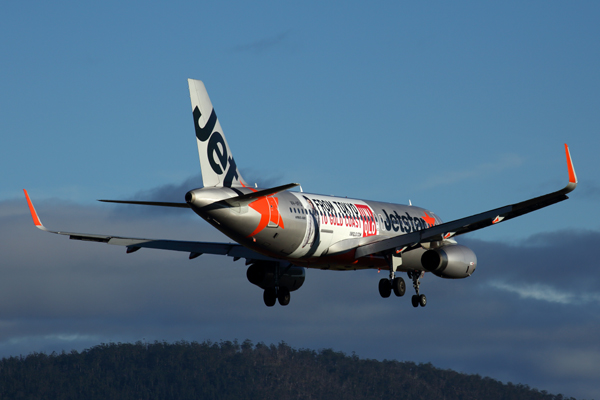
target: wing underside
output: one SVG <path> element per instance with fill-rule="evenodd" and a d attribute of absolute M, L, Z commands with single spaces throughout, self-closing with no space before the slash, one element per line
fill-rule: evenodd
<path fill-rule="evenodd" d="M 24 191 L 35 226 L 40 229 L 48 232 L 67 236 L 71 239 L 75 240 L 88 241 L 117 245 L 126 247 L 129 254 L 142 248 L 148 248 L 187 252 L 190 254 L 190 258 L 194 258 L 200 255 L 205 254 L 223 255 L 232 257 L 236 260 L 243 257 L 249 261 L 258 260 L 275 260 L 236 243 L 201 242 L 191 241 L 165 240 L 154 239 L 134 238 L 106 235 L 78 233 L 71 232 L 53 231 L 44 227 L 26 190 Z"/>
<path fill-rule="evenodd" d="M 421 243 L 439 241 L 470 232 L 511 219 L 568 199 L 567 194 L 575 189 L 577 185 L 577 179 L 568 147 L 565 143 L 565 149 L 569 175 L 569 182 L 563 189 L 541 196 L 521 202 L 509 205 L 431 227 L 423 230 L 386 239 L 361 246 L 356 249 L 355 257 L 359 258 L 373 254 L 391 252 L 410 246 L 417 246 Z"/>

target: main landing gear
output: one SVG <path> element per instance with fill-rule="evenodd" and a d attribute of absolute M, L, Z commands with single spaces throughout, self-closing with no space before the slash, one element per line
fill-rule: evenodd
<path fill-rule="evenodd" d="M 412 279 L 413 283 L 413 287 L 417 293 L 412 296 L 411 300 L 412 304 L 415 308 L 419 306 L 424 307 L 426 306 L 427 302 L 426 296 L 423 294 L 419 294 L 419 289 L 420 283 L 419 279 L 423 276 L 423 272 L 419 271 L 408 271 L 408 275 L 410 279 Z"/>
<path fill-rule="evenodd" d="M 379 283 L 379 292 L 381 297 L 385 298 L 390 297 L 392 290 L 397 297 L 402 297 L 405 293 L 406 289 L 406 285 L 404 279 L 400 277 L 395 277 L 395 272 L 397 268 L 402 262 L 400 257 L 390 255 L 386 257 L 386 258 L 390 267 L 390 274 L 389 279 L 381 279 Z"/>
<path fill-rule="evenodd" d="M 396 296 L 400 297 L 404 295 L 406 290 L 406 285 L 404 279 L 400 277 L 396 277 L 389 279 L 381 279 L 379 283 L 379 292 L 381 297 L 385 298 L 390 297 L 392 290 Z"/>
<path fill-rule="evenodd" d="M 263 298 L 266 306 L 271 307 L 275 305 L 277 300 L 281 306 L 287 306 L 290 302 L 291 295 L 289 289 L 282 287 L 277 288 L 268 288 L 264 290 Z"/>
<path fill-rule="evenodd" d="M 386 260 L 389 266 L 390 274 L 388 279 L 381 279 L 379 283 L 379 292 L 382 298 L 386 298 L 390 297 L 392 290 L 396 296 L 400 297 L 404 295 L 406 290 L 406 284 L 402 277 L 395 277 L 396 270 L 402 263 L 401 255 L 390 255 L 392 254 L 386 256 Z M 412 280 L 416 295 L 412 296 L 411 300 L 413 307 L 423 307 L 427 304 L 427 300 L 425 294 L 419 294 L 419 288 L 420 284 L 419 279 L 423 276 L 423 271 L 408 271 L 408 277 Z"/>
<path fill-rule="evenodd" d="M 283 272 L 279 272 L 281 271 L 278 263 L 275 268 L 274 277 L 274 287 L 268 287 L 264 290 L 263 297 L 264 302 L 266 306 L 271 307 L 275 305 L 277 300 L 281 306 L 287 306 L 290 302 L 291 297 L 290 294 L 290 290 L 284 286 L 280 286 L 280 278 L 281 274 L 286 273 L 290 269 L 289 265 Z"/>

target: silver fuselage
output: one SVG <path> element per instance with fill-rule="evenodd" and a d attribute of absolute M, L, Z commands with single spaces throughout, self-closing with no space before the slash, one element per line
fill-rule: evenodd
<path fill-rule="evenodd" d="M 196 213 L 233 240 L 258 252 L 272 257 L 288 261 L 296 265 L 313 268 L 343 270 L 373 268 L 387 269 L 388 265 L 383 257 L 372 256 L 355 259 L 354 250 L 359 246 L 386 238 L 417 231 L 442 223 L 441 219 L 431 211 L 419 207 L 298 192 L 281 192 L 274 195 L 257 199 L 247 204 L 232 206 L 222 201 L 262 189 L 240 188 L 203 188 L 192 190 L 189 204 Z M 420 259 L 427 246 L 406 253 L 400 270 L 423 270 Z"/>

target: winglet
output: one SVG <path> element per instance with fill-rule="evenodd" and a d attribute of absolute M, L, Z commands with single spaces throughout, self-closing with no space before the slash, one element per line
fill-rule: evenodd
<path fill-rule="evenodd" d="M 565 149 L 568 169 L 569 177 L 569 182 L 565 188 L 565 192 L 563 193 L 567 193 L 573 191 L 576 187 L 578 182 L 576 174 L 573 165 L 568 145 L 565 142 Z"/>
<path fill-rule="evenodd" d="M 42 230 L 47 231 L 47 230 L 43 225 L 38 215 L 28 194 L 27 190 L 23 189 L 25 194 L 26 200 L 27 200 L 31 215 L 34 223 L 37 228 Z"/>
<path fill-rule="evenodd" d="M 565 148 L 568 167 L 569 175 L 569 182 L 572 183 L 576 184 L 578 183 L 576 175 L 571 158 L 570 151 L 567 144 L 565 142 Z"/>

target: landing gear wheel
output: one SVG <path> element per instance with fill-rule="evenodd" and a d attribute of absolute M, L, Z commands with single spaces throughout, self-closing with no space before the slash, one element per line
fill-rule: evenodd
<path fill-rule="evenodd" d="M 280 287 L 277 296 L 280 305 L 283 306 L 287 306 L 290 302 L 290 291 L 286 288 L 284 288 Z"/>
<path fill-rule="evenodd" d="M 398 297 L 400 297 L 404 295 L 406 290 L 406 285 L 404 279 L 400 277 L 397 277 L 392 280 L 391 285 L 395 295 Z"/>
<path fill-rule="evenodd" d="M 412 304 L 415 308 L 419 306 L 420 298 L 418 295 L 413 295 L 411 299 Z"/>
<path fill-rule="evenodd" d="M 423 307 L 427 304 L 427 300 L 425 295 L 419 293 L 419 288 L 420 284 L 419 280 L 424 274 L 424 272 L 415 270 L 416 271 L 407 271 L 409 277 L 413 282 L 413 287 L 415 290 L 416 294 L 412 296 L 411 301 L 414 308 L 419 306 Z"/>
<path fill-rule="evenodd" d="M 267 307 L 271 307 L 275 305 L 277 298 L 276 290 L 273 288 L 269 288 L 264 290 L 263 297 L 264 302 Z"/>
<path fill-rule="evenodd" d="M 392 287 L 391 283 L 389 279 L 381 279 L 379 283 L 379 292 L 382 298 L 388 298 L 391 294 Z"/>

